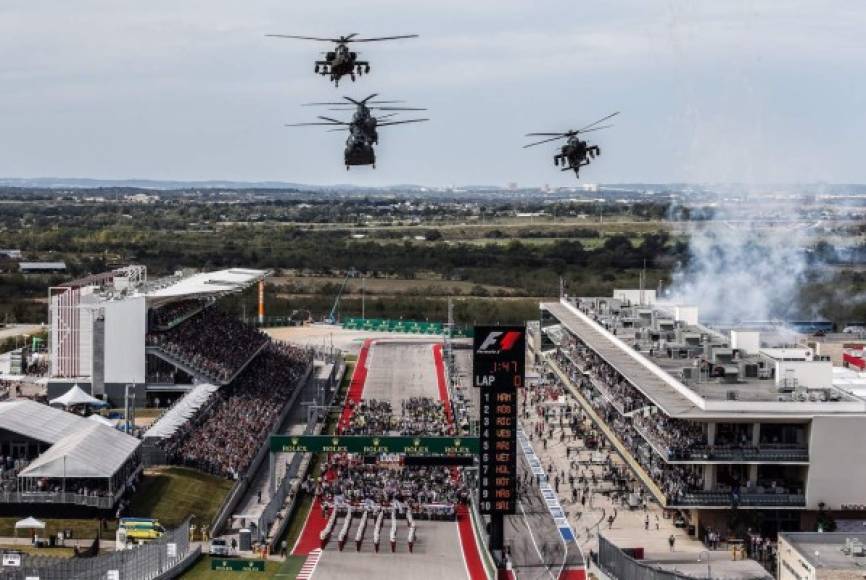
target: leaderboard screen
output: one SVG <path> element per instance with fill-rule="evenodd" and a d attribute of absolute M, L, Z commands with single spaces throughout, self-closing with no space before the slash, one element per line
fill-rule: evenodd
<path fill-rule="evenodd" d="M 474 330 L 473 369 L 473 385 L 480 389 L 481 408 L 480 413 L 480 510 L 482 514 L 514 514 L 516 510 L 517 444 L 517 389 L 523 387 L 525 376 L 525 326 L 476 326 Z"/>

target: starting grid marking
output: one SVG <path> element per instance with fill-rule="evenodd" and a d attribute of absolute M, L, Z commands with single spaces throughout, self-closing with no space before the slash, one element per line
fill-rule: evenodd
<path fill-rule="evenodd" d="M 317 548 L 317 549 L 312 550 L 306 559 L 301 569 L 296 578 L 298 580 L 308 580 L 312 577 L 316 567 L 322 554 L 322 550 Z"/>
<path fill-rule="evenodd" d="M 551 485 L 539 459 L 526 436 L 521 426 L 518 426 L 517 434 L 518 442 L 528 462 L 533 474 L 539 481 L 539 489 L 550 513 L 564 541 L 575 541 L 575 534 L 567 520 L 565 513 Z"/>

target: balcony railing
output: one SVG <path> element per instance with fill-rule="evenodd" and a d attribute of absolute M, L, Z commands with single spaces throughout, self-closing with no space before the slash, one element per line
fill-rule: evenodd
<path fill-rule="evenodd" d="M 103 509 L 110 509 L 114 507 L 116 501 L 116 497 L 108 496 L 102 496 L 86 495 L 68 492 L 0 492 L 0 503 L 17 504 L 66 504 L 79 505 Z"/>
<path fill-rule="evenodd" d="M 677 497 L 671 497 L 668 501 L 668 507 L 696 507 L 700 506 L 721 507 L 731 506 L 746 507 L 805 507 L 806 503 L 805 495 L 800 494 L 776 493 L 764 493 L 740 494 L 736 501 L 730 492 L 718 491 L 696 491 L 685 493 Z"/>
<path fill-rule="evenodd" d="M 670 450 L 662 443 L 637 422 L 632 422 L 633 427 L 656 451 L 662 457 L 669 462 L 686 461 L 706 462 L 710 461 L 731 462 L 809 462 L 808 448 L 799 446 L 776 445 L 770 444 L 757 447 L 694 445 L 686 449 Z"/>

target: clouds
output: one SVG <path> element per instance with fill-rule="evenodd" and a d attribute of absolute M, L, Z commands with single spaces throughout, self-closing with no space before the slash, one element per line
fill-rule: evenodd
<path fill-rule="evenodd" d="M 576 126 L 617 109 L 624 110 L 616 128 L 597 136 L 605 153 L 585 175 L 597 181 L 735 179 L 745 172 L 758 179 L 866 181 L 856 148 L 864 128 L 862 64 L 866 52 L 859 33 L 866 28 L 866 6 L 852 2 L 769 1 L 621 0 L 591 5 L 559 0 L 478 0 L 323 2 L 260 0 L 155 0 L 145 3 L 128 0 L 5 0 L 0 7 L 0 127 L 0 174 L 12 176 L 63 175 L 106 177 L 277 179 L 323 183 L 344 181 L 339 136 L 287 130 L 281 124 L 307 118 L 297 102 L 374 92 L 431 106 L 434 121 L 422 127 L 396 128 L 383 137 L 379 169 L 353 171 L 350 178 L 365 183 L 421 182 L 434 184 L 458 182 L 571 183 L 571 177 L 550 171 L 549 151 L 522 152 L 522 132 Z M 311 60 L 328 45 L 264 38 L 268 32 L 326 35 L 356 32 L 373 35 L 419 32 L 421 39 L 359 46 L 375 67 L 371 76 L 336 90 L 312 74 Z M 835 113 L 846 112 L 846 121 L 839 124 Z"/>

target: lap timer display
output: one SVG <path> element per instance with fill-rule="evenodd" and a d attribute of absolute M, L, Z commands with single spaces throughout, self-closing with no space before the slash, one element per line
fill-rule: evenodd
<path fill-rule="evenodd" d="M 480 389 L 480 441 L 479 506 L 482 514 L 514 514 L 516 510 L 517 428 L 517 389 L 523 386 L 525 375 L 525 326 L 481 326 L 475 327 L 473 359 L 473 384 Z"/>

